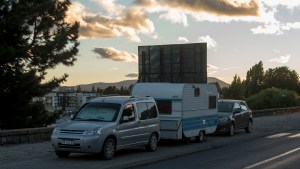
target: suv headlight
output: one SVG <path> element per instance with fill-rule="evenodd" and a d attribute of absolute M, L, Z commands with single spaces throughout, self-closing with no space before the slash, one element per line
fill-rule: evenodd
<path fill-rule="evenodd" d="M 219 122 L 224 122 L 228 121 L 228 117 L 221 117 L 223 118 L 219 118 Z"/>
<path fill-rule="evenodd" d="M 102 131 L 102 128 L 99 128 L 95 130 L 90 130 L 86 132 L 86 135 L 101 135 Z"/>

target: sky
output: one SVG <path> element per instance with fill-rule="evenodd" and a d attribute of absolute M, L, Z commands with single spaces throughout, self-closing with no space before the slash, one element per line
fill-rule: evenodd
<path fill-rule="evenodd" d="M 231 83 L 235 74 L 245 80 L 247 71 L 259 61 L 263 62 L 264 69 L 286 66 L 300 74 L 300 48 L 299 44 L 300 32 L 300 0 L 295 0 L 71 0 L 72 4 L 67 13 L 66 21 L 72 23 L 80 21 L 79 38 L 79 52 L 74 66 L 70 67 L 59 65 L 54 69 L 49 71 L 46 80 L 61 76 L 65 73 L 70 74 L 63 86 L 70 86 L 102 82 L 116 82 L 127 80 L 138 79 L 138 46 L 149 45 L 178 44 L 207 42 L 207 69 L 209 77 L 215 77 L 227 83 Z"/>

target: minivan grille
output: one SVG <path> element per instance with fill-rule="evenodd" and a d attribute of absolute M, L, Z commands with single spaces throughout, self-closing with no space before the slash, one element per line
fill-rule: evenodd
<path fill-rule="evenodd" d="M 64 138 L 57 138 L 59 139 L 58 143 L 58 147 L 61 148 L 69 148 L 78 149 L 82 148 L 80 146 L 80 139 L 76 139 Z"/>
<path fill-rule="evenodd" d="M 84 130 L 69 130 L 61 129 L 60 132 L 60 134 L 70 134 L 79 135 L 83 135 L 84 134 Z"/>

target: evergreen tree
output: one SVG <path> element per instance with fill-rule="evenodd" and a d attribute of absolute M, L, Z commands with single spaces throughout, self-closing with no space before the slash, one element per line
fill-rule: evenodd
<path fill-rule="evenodd" d="M 95 94 L 96 91 L 94 86 L 92 86 L 92 88 L 91 92 L 94 92 Z"/>
<path fill-rule="evenodd" d="M 79 85 L 76 90 L 76 93 L 81 93 L 81 89 L 80 85 Z"/>
<path fill-rule="evenodd" d="M 245 97 L 247 97 L 259 92 L 259 91 L 263 89 L 264 75 L 264 70 L 262 61 L 261 61 L 257 64 L 256 64 L 248 71 L 247 72 L 245 83 Z"/>
<path fill-rule="evenodd" d="M 2 82 L 0 84 L 0 95 L 3 99 L 0 103 L 1 107 L 9 107 L 9 112 L 1 110 L 0 119 L 0 128 L 4 129 L 29 127 L 25 125 L 24 121 L 34 120 L 36 114 L 31 114 L 38 111 L 31 102 L 32 98 L 43 96 L 64 82 L 69 75 L 65 74 L 60 77 L 55 77 L 47 82 L 43 82 L 47 73 L 47 70 L 52 69 L 59 64 L 67 66 L 72 66 L 76 60 L 75 56 L 78 52 L 78 33 L 79 23 L 66 23 L 65 19 L 67 10 L 71 3 L 69 0 L 2 0 L 0 3 L 0 78 Z M 38 112 L 43 112 L 43 109 Z"/>
<path fill-rule="evenodd" d="M 238 99 L 243 100 L 244 98 L 244 85 L 239 76 L 235 75 L 233 80 L 231 84 L 224 94 L 224 98 L 233 99 Z"/>

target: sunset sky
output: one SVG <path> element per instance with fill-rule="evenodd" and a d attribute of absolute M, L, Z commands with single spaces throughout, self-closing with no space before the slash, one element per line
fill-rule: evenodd
<path fill-rule="evenodd" d="M 137 79 L 138 68 L 137 61 L 138 46 L 151 45 L 207 42 L 208 46 L 207 60 L 208 64 L 208 76 L 217 78 L 230 84 L 235 74 L 244 79 L 248 70 L 255 64 L 262 60 L 265 69 L 286 66 L 300 73 L 300 0 L 294 0 L 188 0 L 72 0 L 66 20 L 70 22 L 79 21 L 81 26 L 79 31 L 80 39 L 79 53 L 75 65 L 71 67 L 59 66 L 49 72 L 47 78 L 60 77 L 65 73 L 69 74 L 68 81 L 61 85 L 65 86 L 103 82 L 116 82 L 131 79 Z"/>

